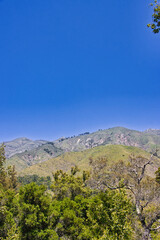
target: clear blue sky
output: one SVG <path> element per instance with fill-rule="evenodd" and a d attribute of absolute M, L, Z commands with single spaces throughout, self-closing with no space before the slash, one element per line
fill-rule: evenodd
<path fill-rule="evenodd" d="M 154 35 L 146 26 L 151 20 L 152 10 L 149 6 L 150 0 L 117 0 L 111 1 L 99 0 L 0 0 L 0 142 L 23 136 L 34 139 L 55 139 L 62 136 L 69 136 L 88 131 L 92 132 L 100 128 L 106 128 L 116 126 L 123 126 L 134 129 L 143 130 L 147 128 L 160 128 L 160 35 Z"/>

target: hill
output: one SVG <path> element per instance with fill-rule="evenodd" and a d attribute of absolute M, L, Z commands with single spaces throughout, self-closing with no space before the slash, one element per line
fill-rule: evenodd
<path fill-rule="evenodd" d="M 18 138 L 11 141 L 4 142 L 5 146 L 6 146 L 5 149 L 6 157 L 9 158 L 14 155 L 18 153 L 22 153 L 22 152 L 31 150 L 40 146 L 43 144 L 44 144 L 48 141 L 40 140 L 38 140 L 34 141 L 24 137 L 20 138 Z"/>
<path fill-rule="evenodd" d="M 47 160 L 51 158 L 55 157 L 63 153 L 63 150 L 59 148 L 56 147 L 53 142 L 49 142 L 46 144 L 44 144 L 40 146 L 29 151 L 26 151 L 22 153 L 17 154 L 7 160 L 7 165 L 15 165 L 16 169 L 17 173 L 18 172 L 27 167 Z"/>
<path fill-rule="evenodd" d="M 121 127 L 116 127 L 105 130 L 101 130 L 91 133 L 87 132 L 79 135 L 65 138 L 61 138 L 52 142 L 46 142 L 42 141 L 40 146 L 36 147 L 34 145 L 30 144 L 34 149 L 24 151 L 26 144 L 22 144 L 21 147 L 19 145 L 19 151 L 23 152 L 20 154 L 11 155 L 13 156 L 7 160 L 7 164 L 16 165 L 18 171 L 23 169 L 28 166 L 32 165 L 36 163 L 45 161 L 66 152 L 74 152 L 83 151 L 87 149 L 91 149 L 97 146 L 106 145 L 106 144 L 119 145 L 133 146 L 141 148 L 149 152 L 154 151 L 159 148 L 160 150 L 160 130 L 154 130 L 150 129 L 142 132 Z M 8 148 L 6 148 L 6 152 L 8 152 Z M 38 144 L 40 142 L 35 142 Z"/>
<path fill-rule="evenodd" d="M 117 144 L 129 146 L 134 146 L 139 147 L 145 150 L 150 151 L 156 146 L 154 145 L 159 145 L 160 147 L 160 137 L 159 132 L 158 130 L 153 133 L 154 132 L 146 131 L 142 132 L 121 127 L 113 127 L 115 128 L 110 128 L 106 130 L 101 130 L 91 133 L 86 133 L 71 137 L 58 139 L 59 140 L 54 141 L 55 145 L 65 150 L 66 151 L 80 151 L 98 146 L 102 145 L 111 144 Z"/>
<path fill-rule="evenodd" d="M 155 135 L 158 135 L 159 137 L 160 133 L 160 130 L 158 129 L 152 129 L 150 128 L 146 130 L 143 132 Z"/>
<path fill-rule="evenodd" d="M 110 168 L 112 164 L 113 164 L 119 161 L 119 160 L 123 160 L 127 161 L 130 155 L 133 154 L 136 156 L 139 155 L 149 158 L 150 154 L 147 152 L 139 148 L 135 147 L 119 145 L 108 145 L 104 146 L 99 146 L 94 148 L 79 152 L 72 152 L 63 154 L 57 157 L 51 159 L 47 161 L 34 165 L 23 170 L 20 174 L 21 176 L 25 175 L 29 175 L 36 174 L 40 176 L 52 176 L 52 172 L 54 172 L 57 170 L 69 171 L 71 167 L 76 165 L 78 166 L 80 170 L 88 170 L 90 169 L 89 160 L 91 157 L 94 161 L 95 160 L 102 157 L 106 159 L 107 163 L 107 168 Z M 154 163 L 151 168 L 150 166 L 148 169 L 148 174 L 153 176 L 158 167 L 160 167 L 160 159 L 154 157 Z"/>

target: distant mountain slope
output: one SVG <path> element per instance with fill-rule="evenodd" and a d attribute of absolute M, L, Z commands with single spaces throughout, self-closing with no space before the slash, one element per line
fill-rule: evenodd
<path fill-rule="evenodd" d="M 143 132 L 147 133 L 152 134 L 159 136 L 160 136 L 160 130 L 158 129 L 150 129 L 152 128 L 146 130 Z"/>
<path fill-rule="evenodd" d="M 40 146 L 29 151 L 26 151 L 22 153 L 17 154 L 8 159 L 7 160 L 7 165 L 15 165 L 16 169 L 18 172 L 27 167 L 47 160 L 51 158 L 55 157 L 63 153 L 63 150 L 59 148 L 56 147 L 53 142 L 49 142 L 46 144 L 44 144 Z"/>
<path fill-rule="evenodd" d="M 60 147 L 66 151 L 79 151 L 83 150 L 102 145 L 111 144 L 116 144 L 139 147 L 148 151 L 150 151 L 156 146 L 154 145 L 159 145 L 160 147 L 160 136 L 158 130 L 157 131 L 158 134 L 154 134 L 146 131 L 144 132 L 136 131 L 121 127 L 114 127 L 116 128 L 112 128 L 105 130 L 100 130 L 90 134 L 85 134 L 70 138 L 63 138 L 58 140 L 54 142 L 57 147 Z"/>
<path fill-rule="evenodd" d="M 133 146 L 141 148 L 149 152 L 154 151 L 152 150 L 160 148 L 160 136 L 159 134 L 160 130 L 148 130 L 143 132 L 132 130 L 126 128 L 120 127 L 116 127 L 105 130 L 101 130 L 91 133 L 86 132 L 86 133 L 71 137 L 65 138 L 61 138 L 51 143 L 55 146 L 51 149 L 51 154 L 44 151 L 44 149 L 48 149 L 48 143 L 42 145 L 37 148 L 34 148 L 34 151 L 30 150 L 24 152 L 20 154 L 17 154 L 9 158 L 7 162 L 13 165 L 14 164 L 18 165 L 18 168 L 21 169 L 25 168 L 25 166 L 32 165 L 36 163 L 44 161 L 61 154 L 67 152 L 75 152 L 93 148 L 94 147 L 108 144 L 119 145 Z M 49 150 L 50 152 L 50 147 Z"/>
<path fill-rule="evenodd" d="M 27 150 L 31 150 L 46 143 L 47 141 L 42 140 L 38 140 L 34 141 L 27 138 L 23 138 L 25 137 L 21 138 L 18 138 L 11 141 L 6 142 L 4 143 L 6 147 L 5 146 L 6 157 L 9 158 L 14 155 L 18 153 L 19 153 L 23 152 Z"/>
<path fill-rule="evenodd" d="M 25 175 L 29 175 L 36 174 L 40 176 L 48 176 L 48 175 L 52 176 L 52 172 L 54 172 L 57 170 L 61 169 L 65 171 L 69 171 L 71 167 L 76 165 L 82 170 L 89 170 L 90 168 L 89 163 L 89 159 L 91 158 L 95 160 L 101 157 L 105 157 L 107 162 L 107 168 L 108 168 L 113 164 L 119 161 L 120 160 L 128 160 L 128 157 L 132 154 L 136 155 L 134 156 L 140 155 L 145 157 L 150 158 L 150 154 L 147 152 L 139 148 L 129 146 L 115 145 L 107 145 L 105 146 L 101 146 L 79 152 L 72 152 L 63 154 L 57 157 L 51 159 L 47 161 L 34 165 L 23 170 L 20 174 L 21 176 Z M 153 176 L 158 167 L 160 167 L 160 159 L 154 157 L 154 163 L 151 168 L 150 166 L 148 169 L 148 174 Z"/>

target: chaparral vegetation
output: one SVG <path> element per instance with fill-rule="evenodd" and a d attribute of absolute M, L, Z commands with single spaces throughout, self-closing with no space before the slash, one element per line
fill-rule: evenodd
<path fill-rule="evenodd" d="M 159 205 L 160 195 L 159 174 L 160 170 L 157 168 L 155 178 L 149 176 L 147 172 L 147 168 L 152 165 L 154 160 L 152 156 L 148 159 L 142 156 L 130 156 L 128 161 L 120 161 L 112 165 L 106 172 L 106 159 L 103 157 L 95 159 L 90 158 L 90 170 L 80 172 L 77 166 L 72 167 L 69 172 L 58 170 L 54 172 L 52 177 L 40 177 L 36 175 L 29 176 L 17 177 L 14 167 L 6 167 L 5 162 L 6 161 L 4 148 L 3 144 L 0 149 L 0 240 L 11 239 L 15 240 L 22 239 L 26 240 L 39 239 L 52 240 L 65 239 L 76 240 L 99 239 L 103 240 L 112 239 L 118 240 L 122 239 L 126 240 L 135 239 L 159 239 L 159 228 L 160 210 Z"/>

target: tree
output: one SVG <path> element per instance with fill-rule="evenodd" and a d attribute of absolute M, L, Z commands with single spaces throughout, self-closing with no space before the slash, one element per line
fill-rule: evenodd
<path fill-rule="evenodd" d="M 7 171 L 8 178 L 8 182 L 9 188 L 14 189 L 16 189 L 18 185 L 17 175 L 14 164 L 13 166 L 8 166 Z"/>
<path fill-rule="evenodd" d="M 153 30 L 154 33 L 159 33 L 160 29 L 160 2 L 157 0 L 155 0 L 153 4 L 152 2 L 151 6 L 153 7 L 153 10 L 154 12 L 152 16 L 153 20 L 152 23 L 147 25 L 149 27 Z"/>
<path fill-rule="evenodd" d="M 5 186 L 6 182 L 6 174 L 5 167 L 4 167 L 6 159 L 5 154 L 4 145 L 3 143 L 0 147 L 0 184 L 4 186 Z"/>
<path fill-rule="evenodd" d="M 63 171 L 57 171 L 54 175 L 54 181 L 52 186 L 54 195 L 52 204 L 53 208 L 52 217 L 52 229 L 54 229 L 60 238 L 64 239 L 75 240 L 88 240 L 92 239 L 97 240 L 99 239 L 104 240 L 114 239 L 115 240 L 132 240 L 131 213 L 131 208 L 132 206 L 130 201 L 127 197 L 124 190 L 117 190 L 113 191 L 109 190 L 103 192 L 96 189 L 92 190 L 84 184 L 88 178 L 88 174 L 84 171 L 82 176 L 75 176 L 78 169 L 76 167 L 71 169 L 71 174 L 64 173 Z"/>
<path fill-rule="evenodd" d="M 50 187 L 51 181 L 51 177 L 49 176 L 45 177 L 41 177 L 35 174 L 32 175 L 18 176 L 18 179 L 17 179 L 20 184 L 23 185 L 30 184 L 28 183 L 34 182 L 38 185 L 44 185 L 48 187 L 49 189 Z"/>
<path fill-rule="evenodd" d="M 159 223 L 160 217 L 160 208 L 159 204 L 160 198 L 160 188 L 159 184 L 155 180 L 155 179 L 146 175 L 147 168 L 153 164 L 153 158 L 148 159 L 141 156 L 130 156 L 128 163 L 121 161 L 114 165 L 111 172 L 106 178 L 106 179 L 103 183 L 107 188 L 113 189 L 125 187 L 130 195 L 131 194 L 135 208 L 135 212 L 141 224 L 143 231 L 142 235 L 142 239 L 145 240 L 152 239 L 151 237 L 152 233 L 160 229 Z"/>
<path fill-rule="evenodd" d="M 5 152 L 5 147 L 3 143 L 0 147 L 0 183 L 3 187 L 4 188 L 7 190 L 8 189 L 16 189 L 18 184 L 17 180 L 17 176 L 16 176 L 17 174 L 15 170 L 15 166 L 8 166 L 6 169 L 5 165 L 6 161 Z"/>
<path fill-rule="evenodd" d="M 83 174 L 76 175 L 78 168 L 74 166 L 69 174 L 62 171 L 58 171 L 54 174 L 54 178 L 52 186 L 53 191 L 47 189 L 47 187 L 43 185 L 38 186 L 36 183 L 31 183 L 20 188 L 17 193 L 13 186 L 7 189 L 0 185 L 0 239 L 3 240 L 56 240 L 60 239 L 77 240 L 91 240 L 89 239 L 100 240 L 132 240 L 131 211 L 132 206 L 124 190 L 108 190 L 103 192 L 96 189 L 90 189 L 86 184 L 89 177 L 89 173 L 84 171 Z M 15 174 L 13 173 L 9 179 L 11 178 L 14 184 Z"/>
<path fill-rule="evenodd" d="M 71 169 L 71 174 L 66 173 L 61 170 L 59 170 L 53 174 L 54 180 L 52 185 L 51 186 L 52 189 L 56 198 L 56 199 L 61 200 L 66 197 L 67 197 L 73 200 L 78 195 L 82 195 L 85 197 L 87 197 L 91 195 L 91 191 L 90 189 L 86 187 L 85 182 L 86 181 L 88 177 L 87 172 L 84 171 L 83 173 L 83 177 L 77 176 L 75 176 L 78 171 L 79 171 L 77 167 L 76 166 L 72 168 Z"/>
<path fill-rule="evenodd" d="M 159 169 L 155 172 L 156 176 L 156 182 L 160 184 L 160 168 L 157 168 Z"/>
<path fill-rule="evenodd" d="M 90 200 L 89 204 L 88 213 L 87 213 L 90 223 L 90 231 L 94 232 L 93 233 L 93 236 L 98 237 L 95 239 L 112 240 L 112 239 L 119 240 L 131 240 L 133 236 L 133 232 L 131 224 L 131 220 L 132 206 L 130 200 L 127 196 L 124 189 L 118 190 L 113 190 L 107 189 L 107 190 L 103 192 L 101 191 L 95 196 Z"/>
<path fill-rule="evenodd" d="M 20 219 L 19 217 L 20 235 L 20 239 L 29 240 L 49 240 L 53 239 L 58 240 L 58 236 L 54 230 L 50 229 L 50 224 L 51 210 L 52 212 L 51 205 L 51 197 L 50 195 L 46 193 L 46 187 L 44 186 L 39 186 L 34 183 L 31 183 L 21 188 L 20 187 L 19 196 L 19 201 L 20 207 L 19 211 Z"/>
<path fill-rule="evenodd" d="M 6 190 L 1 187 L 3 186 L 0 186 L 0 238 L 1 240 L 5 239 L 10 240 L 10 239 L 15 240 L 19 240 L 19 229 L 17 228 L 18 216 L 18 202 L 17 197 L 14 190 Z"/>
<path fill-rule="evenodd" d="M 0 150 L 0 239 L 5 239 L 10 240 L 8 239 L 17 240 L 19 239 L 19 231 L 17 227 L 18 211 L 18 205 L 17 196 L 15 191 L 16 185 L 17 187 L 16 174 L 15 169 L 11 167 L 5 168 L 5 159 L 6 161 L 5 154 L 4 145 L 1 145 Z"/>

